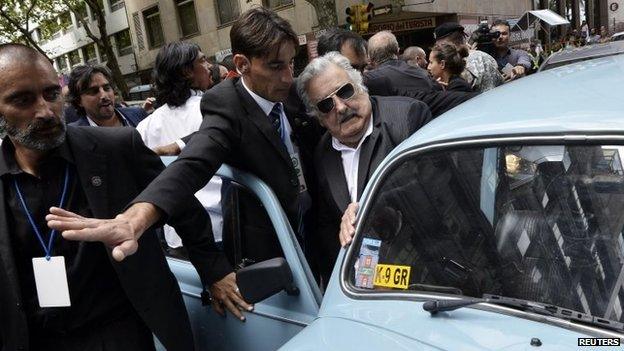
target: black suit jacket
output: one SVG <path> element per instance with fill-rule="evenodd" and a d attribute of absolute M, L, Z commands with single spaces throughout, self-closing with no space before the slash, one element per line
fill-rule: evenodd
<path fill-rule="evenodd" d="M 148 202 L 157 206 L 170 216 L 178 214 L 183 203 L 193 196 L 196 191 L 205 185 L 223 163 L 230 165 L 253 174 L 268 184 L 275 193 L 295 230 L 298 226 L 298 202 L 299 186 L 298 177 L 289 155 L 278 134 L 265 114 L 242 84 L 240 78 L 224 81 L 206 92 L 203 96 L 200 107 L 204 118 L 199 130 L 194 133 L 177 159 L 146 189 L 136 198 L 135 202 Z M 281 249 L 265 211 L 251 195 L 239 197 L 239 214 L 242 236 L 242 249 L 246 258 L 258 261 L 283 255 Z M 315 180 L 313 172 L 313 151 L 320 135 L 318 123 L 301 111 L 300 105 L 289 100 L 284 102 L 285 112 L 293 131 L 291 138 L 298 146 L 309 193 L 314 194 Z M 229 233 L 224 231 L 224 244 L 231 260 L 232 256 Z M 306 226 L 314 224 L 307 217 Z"/>
<path fill-rule="evenodd" d="M 446 91 L 435 89 L 423 90 L 425 89 L 418 90 L 407 88 L 402 84 L 400 80 L 391 80 L 389 77 L 376 75 L 366 75 L 363 83 L 366 85 L 371 96 L 407 96 L 424 102 L 429 108 L 434 118 L 477 95 L 477 92 L 457 91 Z"/>
<path fill-rule="evenodd" d="M 135 127 L 148 115 L 142 108 L 138 107 L 118 107 L 120 108 L 115 108 L 116 112 L 122 114 L 126 119 L 130 127 Z M 78 119 L 73 122 L 68 122 L 69 124 L 77 126 L 90 126 L 86 116 L 84 115 L 76 115 L 76 117 L 72 115 L 72 119 L 78 117 Z"/>
<path fill-rule="evenodd" d="M 429 91 L 435 88 L 427 71 L 419 67 L 416 67 L 408 64 L 402 60 L 395 59 L 386 61 L 374 69 L 365 73 L 365 80 L 374 80 L 380 77 L 385 77 L 391 81 L 394 88 L 400 91 L 408 91 L 412 92 L 423 91 Z M 374 92 L 370 94 L 374 96 Z"/>
<path fill-rule="evenodd" d="M 146 147 L 137 132 L 130 128 L 90 128 L 67 126 L 67 142 L 75 160 L 77 172 L 91 211 L 96 218 L 111 218 L 122 211 L 133 198 L 159 174 L 164 167 L 159 157 Z M 124 290 L 134 308 L 146 324 L 168 350 L 192 350 L 194 346 L 190 325 L 177 281 L 169 269 L 158 239 L 153 230 L 147 230 L 140 239 L 137 252 L 119 263 L 110 258 Z M 0 179 L 0 288 L 0 315 L 4 319 L 0 326 L 0 350 L 28 350 L 28 327 L 23 309 L 6 216 L 2 179 Z M 199 202 L 187 199 L 180 214 L 169 221 L 181 236 L 191 259 L 205 285 L 211 284 L 231 271 L 224 256 L 216 252 L 211 232 L 199 230 L 206 226 L 210 227 L 210 219 Z M 92 177 L 100 177 L 101 182 L 92 182 Z"/>
<path fill-rule="evenodd" d="M 400 143 L 432 119 L 431 114 L 425 103 L 406 97 L 381 97 L 371 96 L 373 111 L 373 130 L 361 146 L 358 169 L 357 199 L 359 199 L 368 181 L 383 159 Z M 341 153 L 333 148 L 331 135 L 327 132 L 323 136 L 315 152 L 315 162 L 319 184 L 319 198 L 321 202 L 319 206 L 319 243 L 320 255 L 323 259 L 320 266 L 322 276 L 329 277 L 339 250 L 339 242 L 338 238 L 339 226 L 342 215 L 351 201 L 343 168 Z"/>

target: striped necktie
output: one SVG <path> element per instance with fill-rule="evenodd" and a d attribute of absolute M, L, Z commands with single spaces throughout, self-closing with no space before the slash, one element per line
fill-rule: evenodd
<path fill-rule="evenodd" d="M 268 116 L 270 121 L 272 125 L 275 129 L 282 140 L 283 143 L 284 141 L 282 138 L 282 129 L 281 120 L 282 104 L 280 103 L 276 103 L 271 111 Z"/>

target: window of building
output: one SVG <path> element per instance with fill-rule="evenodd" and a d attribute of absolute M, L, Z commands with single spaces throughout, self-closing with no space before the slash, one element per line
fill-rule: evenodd
<path fill-rule="evenodd" d="M 187 37 L 199 33 L 199 29 L 197 21 L 195 9 L 193 0 L 176 0 L 176 4 L 182 37 Z"/>
<path fill-rule="evenodd" d="M 83 54 L 83 56 L 88 64 L 96 64 L 97 62 L 97 58 L 95 44 L 91 44 L 82 48 Z"/>
<path fill-rule="evenodd" d="M 68 55 L 70 65 L 73 67 L 82 63 L 82 59 L 81 58 L 78 50 L 73 50 L 75 51 L 71 51 Z"/>
<path fill-rule="evenodd" d="M 67 71 L 68 67 L 65 54 L 64 55 L 57 58 L 56 59 L 56 63 L 59 71 Z"/>
<path fill-rule="evenodd" d="M 293 0 L 263 0 L 263 3 L 265 7 L 272 8 L 276 8 L 291 5 L 293 4 Z"/>
<path fill-rule="evenodd" d="M 42 40 L 52 40 L 60 37 L 62 28 L 59 22 L 57 17 L 55 19 L 44 21 L 40 27 Z"/>
<path fill-rule="evenodd" d="M 120 9 L 125 7 L 125 4 L 124 0 L 111 0 L 110 7 L 111 12 L 113 12 Z"/>
<path fill-rule="evenodd" d="M 101 10 L 104 15 L 105 13 L 104 9 L 105 9 L 104 5 L 103 0 L 97 0 L 98 8 L 99 9 Z M 95 14 L 93 11 L 94 10 L 91 10 L 91 18 L 93 21 L 97 20 L 96 12 Z"/>
<path fill-rule="evenodd" d="M 127 29 L 122 31 L 115 34 L 114 35 L 117 51 L 119 56 L 124 56 L 132 53 L 133 52 L 129 29 Z"/>
<path fill-rule="evenodd" d="M 71 13 L 69 11 L 62 13 L 59 17 L 60 25 L 61 29 L 65 32 L 73 28 L 73 23 L 71 17 Z"/>
<path fill-rule="evenodd" d="M 77 27 L 81 27 L 83 25 L 82 24 L 79 19 L 81 18 L 87 21 L 89 20 L 86 3 L 82 2 L 77 6 L 75 14 L 76 17 Z"/>
<path fill-rule="evenodd" d="M 144 22 L 146 29 L 145 31 L 147 35 L 149 47 L 153 48 L 161 46 L 164 42 L 164 37 L 161 25 L 160 18 L 159 10 L 158 6 L 155 6 L 149 9 L 148 9 L 143 12 Z"/>
<path fill-rule="evenodd" d="M 219 16 L 219 21 L 221 25 L 223 25 L 233 21 L 240 15 L 240 10 L 238 0 L 216 0 L 217 7 L 217 11 Z"/>
<path fill-rule="evenodd" d="M 107 55 L 104 51 L 99 48 L 98 49 L 98 50 L 100 58 L 100 62 L 106 62 L 108 60 Z"/>

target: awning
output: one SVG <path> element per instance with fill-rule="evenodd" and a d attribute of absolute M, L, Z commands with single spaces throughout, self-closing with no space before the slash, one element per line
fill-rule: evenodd
<path fill-rule="evenodd" d="M 553 11 L 548 9 L 542 10 L 535 10 L 526 12 L 518 21 L 515 25 L 522 30 L 526 30 L 532 25 L 537 22 L 541 25 L 545 25 L 549 27 L 563 25 L 569 25 L 570 23 L 568 20 Z"/>

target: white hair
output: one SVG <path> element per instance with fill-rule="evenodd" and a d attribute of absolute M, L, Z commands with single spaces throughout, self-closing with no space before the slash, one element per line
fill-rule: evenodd
<path fill-rule="evenodd" d="M 355 87 L 356 92 L 367 92 L 367 88 L 363 83 L 363 79 L 361 73 L 352 67 L 349 60 L 338 52 L 337 51 L 333 51 L 317 58 L 310 62 L 299 76 L 297 80 L 297 90 L 309 113 L 317 117 L 321 114 L 315 103 L 312 102 L 307 92 L 308 86 L 311 79 L 324 72 L 332 65 L 344 70 Z"/>

